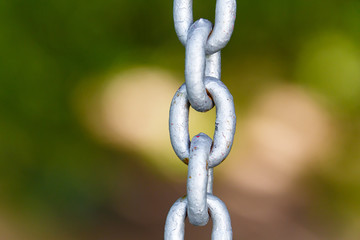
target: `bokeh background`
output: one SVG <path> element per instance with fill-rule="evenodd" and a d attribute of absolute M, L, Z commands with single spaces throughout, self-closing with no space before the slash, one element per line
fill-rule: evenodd
<path fill-rule="evenodd" d="M 161 239 L 167 213 L 174 201 L 186 192 L 186 166 L 177 159 L 171 148 L 167 125 L 170 102 L 174 93 L 184 80 L 184 48 L 177 39 L 173 25 L 171 0 L 91 0 L 1 0 L 0 8 L 0 240 L 44 239 L 65 240 Z M 227 160 L 215 169 L 214 193 L 226 203 L 232 218 L 234 239 L 253 240 L 358 240 L 360 234 L 360 2 L 356 0 L 319 0 L 315 1 L 293 0 L 238 0 L 237 20 L 231 41 L 222 52 L 222 79 L 234 97 L 238 120 L 234 146 Z M 208 113 L 190 112 L 190 131 L 192 136 L 200 132 L 213 134 L 215 114 L 213 110 Z M 194 18 L 214 19 L 215 1 L 195 0 L 194 5 Z M 201 228 L 186 225 L 186 239 L 210 239 L 211 223 Z"/>

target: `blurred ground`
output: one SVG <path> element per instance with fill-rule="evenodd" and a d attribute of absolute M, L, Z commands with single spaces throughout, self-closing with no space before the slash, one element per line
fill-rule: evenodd
<path fill-rule="evenodd" d="M 52 239 L 57 240 L 70 239 L 161 239 L 167 212 L 175 200 L 185 194 L 186 166 L 177 159 L 171 148 L 167 125 L 170 102 L 175 91 L 183 83 L 184 51 L 175 34 L 172 17 L 172 1 L 134 1 L 5 0 L 0 3 L 0 239 Z M 214 193 L 226 203 L 230 211 L 235 239 L 254 240 L 358 240 L 360 235 L 360 103 L 360 2 L 355 0 L 301 1 L 264 1 L 239 0 L 235 30 L 230 43 L 222 52 L 222 79 L 234 97 L 238 120 L 234 146 L 227 160 L 215 169 Z M 213 135 L 215 115 L 214 110 L 204 114 L 190 111 L 190 131 L 192 136 L 200 132 Z M 195 0 L 194 5 L 194 18 L 214 19 L 215 1 Z M 186 239 L 210 239 L 211 223 L 201 229 L 186 223 Z"/>

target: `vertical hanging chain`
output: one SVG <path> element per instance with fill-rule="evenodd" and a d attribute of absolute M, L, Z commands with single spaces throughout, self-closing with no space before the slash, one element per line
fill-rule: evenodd
<path fill-rule="evenodd" d="M 209 212 L 213 223 L 212 240 L 232 240 L 231 220 L 228 211 L 224 203 L 212 193 L 213 175 L 213 168 L 220 164 L 228 155 L 232 146 L 235 132 L 236 120 L 233 98 L 228 89 L 221 80 L 221 49 L 225 47 L 231 37 L 233 31 L 236 13 L 236 0 L 216 0 L 216 7 L 215 23 L 214 28 L 209 20 L 203 19 L 193 22 L 192 0 L 174 0 L 174 6 L 173 10 L 175 27 L 176 32 L 180 41 L 186 48 L 185 63 L 185 82 L 178 90 L 173 98 L 170 109 L 169 124 L 170 137 L 172 146 L 177 156 L 188 166 L 187 189 L 187 195 L 177 200 L 171 208 L 166 219 L 164 240 L 184 240 L 184 221 L 187 216 L 191 224 L 198 226 L 203 226 L 207 224 L 209 219 Z M 204 133 L 197 134 L 190 142 L 189 131 L 189 106 L 200 112 L 205 112 L 216 106 L 216 114 L 215 129 L 213 140 Z"/>

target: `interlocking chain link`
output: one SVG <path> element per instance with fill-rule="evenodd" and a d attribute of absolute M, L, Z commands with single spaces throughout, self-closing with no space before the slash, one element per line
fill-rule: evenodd
<path fill-rule="evenodd" d="M 229 41 L 231 37 L 233 31 L 236 15 L 236 0 L 217 0 L 216 5 L 215 25 L 212 33 L 207 43 L 206 50 L 206 54 L 211 54 L 216 52 L 224 48 Z M 192 8 L 193 2 L 192 0 L 174 0 L 173 11 L 175 27 L 176 32 L 181 43 L 185 46 L 188 38 L 188 32 L 190 27 L 193 23 L 193 12 Z"/>
<path fill-rule="evenodd" d="M 233 98 L 228 89 L 221 80 L 221 49 L 226 46 L 232 34 L 236 15 L 236 0 L 216 0 L 216 9 L 215 24 L 213 28 L 211 22 L 205 19 L 200 19 L 193 23 L 192 0 L 174 0 L 174 17 L 175 29 L 179 39 L 186 48 L 185 65 L 185 82 L 176 92 L 170 107 L 169 126 L 171 143 L 176 154 L 184 163 L 188 164 L 187 195 L 177 200 L 171 208 L 166 219 L 164 240 L 184 240 L 184 222 L 187 215 L 191 224 L 198 226 L 207 225 L 209 218 L 209 212 L 213 223 L 212 240 L 232 240 L 231 220 L 227 208 L 221 200 L 212 194 L 213 176 L 213 168 L 220 164 L 228 155 L 233 143 L 236 124 L 236 119 Z M 213 140 L 204 133 L 197 134 L 190 142 L 189 131 L 189 106 L 200 112 L 205 112 L 216 106 L 216 114 L 215 129 Z"/>

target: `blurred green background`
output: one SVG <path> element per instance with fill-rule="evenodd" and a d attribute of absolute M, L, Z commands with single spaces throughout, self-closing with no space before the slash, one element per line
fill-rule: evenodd
<path fill-rule="evenodd" d="M 167 130 L 168 111 L 173 94 L 183 81 L 184 51 L 175 34 L 172 17 L 172 1 L 72 0 L 2 0 L 0 7 L 0 239 L 161 239 L 167 211 L 176 199 L 185 194 L 186 166 L 180 162 L 172 151 Z M 234 239 L 255 240 L 316 239 L 357 240 L 360 235 L 360 3 L 356 0 L 291 1 L 275 0 L 238 0 L 237 18 L 232 39 L 222 53 L 222 79 L 234 97 L 238 118 L 238 130 L 232 152 L 227 160 L 215 170 L 215 193 L 228 205 L 233 221 Z M 192 111 L 190 129 L 193 135 L 203 131 L 213 133 L 214 111 L 204 115 Z M 195 0 L 194 5 L 194 19 L 205 18 L 214 21 L 215 1 Z M 210 237 L 211 224 L 205 228 L 194 228 L 187 224 L 187 239 L 205 239 Z"/>

